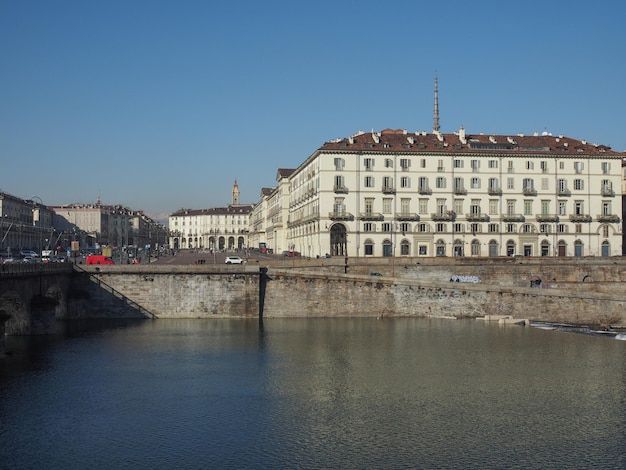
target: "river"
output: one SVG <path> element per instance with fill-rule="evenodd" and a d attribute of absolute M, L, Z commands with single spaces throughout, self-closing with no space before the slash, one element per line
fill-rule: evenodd
<path fill-rule="evenodd" d="M 7 356 L 0 360 L 0 469 L 312 469 L 443 468 L 484 469 L 591 468 L 624 469 L 626 465 L 626 341 L 518 326 L 503 326 L 472 320 L 381 319 L 266 319 L 261 330 L 256 320 L 173 320 L 70 322 L 64 334 L 53 337 L 6 337 Z"/>

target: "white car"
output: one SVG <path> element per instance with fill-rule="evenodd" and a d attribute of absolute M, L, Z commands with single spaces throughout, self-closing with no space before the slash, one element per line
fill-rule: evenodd
<path fill-rule="evenodd" d="M 237 256 L 227 256 L 225 260 L 225 264 L 243 264 L 243 260 L 241 257 Z"/>

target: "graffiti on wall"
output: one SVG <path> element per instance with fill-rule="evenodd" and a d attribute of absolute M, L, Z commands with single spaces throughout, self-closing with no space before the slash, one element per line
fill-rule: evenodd
<path fill-rule="evenodd" d="M 480 281 L 479 277 L 474 275 L 454 275 L 450 278 L 450 282 L 471 283 L 479 283 Z"/>

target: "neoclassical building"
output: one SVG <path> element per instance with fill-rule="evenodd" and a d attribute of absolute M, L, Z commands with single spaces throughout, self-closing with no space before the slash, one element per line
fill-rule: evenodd
<path fill-rule="evenodd" d="M 204 209 L 181 209 L 169 216 L 170 247 L 176 250 L 181 249 L 200 249 L 224 251 L 243 250 L 249 248 L 249 234 L 250 216 L 253 206 L 239 203 L 239 188 L 236 180 L 233 187 L 231 204 L 225 207 Z"/>
<path fill-rule="evenodd" d="M 622 254 L 622 161 L 626 155 L 609 147 L 558 135 L 503 135 L 467 134 L 462 127 L 457 133 L 445 134 L 435 130 L 431 133 L 388 129 L 378 132 L 359 132 L 352 136 L 327 142 L 287 176 L 279 174 L 275 194 L 261 199 L 257 210 L 268 214 L 262 224 L 265 232 L 253 236 L 274 250 L 293 249 L 307 256 L 415 256 L 609 256 Z"/>

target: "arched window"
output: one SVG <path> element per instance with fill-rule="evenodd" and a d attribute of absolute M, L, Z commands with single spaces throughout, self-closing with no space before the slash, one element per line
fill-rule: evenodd
<path fill-rule="evenodd" d="M 474 256 L 480 256 L 481 254 L 481 246 L 479 240 L 475 240 L 477 239 L 471 241 L 471 255 Z"/>
<path fill-rule="evenodd" d="M 409 256 L 410 254 L 410 244 L 408 240 L 402 240 L 400 247 L 401 248 L 400 253 L 403 256 Z"/>

